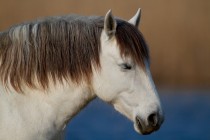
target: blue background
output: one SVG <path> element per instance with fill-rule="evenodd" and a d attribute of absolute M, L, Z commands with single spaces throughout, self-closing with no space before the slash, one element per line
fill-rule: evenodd
<path fill-rule="evenodd" d="M 93 101 L 74 118 L 72 120 L 67 127 L 66 134 L 66 140 L 94 140 L 98 139 L 103 140 L 139 140 L 137 139 L 152 140 L 156 139 L 163 140 L 209 140 L 210 138 L 210 91 L 192 90 L 162 90 L 160 95 L 163 107 L 165 114 L 165 120 L 160 130 L 149 135 L 144 136 L 140 135 L 135 132 L 133 127 L 133 123 L 123 116 L 114 110 L 112 106 L 98 99 Z"/>

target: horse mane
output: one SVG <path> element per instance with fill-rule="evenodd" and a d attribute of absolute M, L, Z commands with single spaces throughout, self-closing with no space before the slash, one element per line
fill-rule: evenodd
<path fill-rule="evenodd" d="M 91 85 L 92 69 L 100 69 L 100 38 L 104 22 L 103 17 L 87 17 L 72 15 L 73 16 L 53 17 L 28 23 L 17 25 L 12 27 L 6 31 L 0 33 L 0 80 L 6 87 L 10 84 L 18 92 L 22 92 L 22 86 L 25 85 L 32 88 L 36 88 L 36 82 L 44 89 L 48 88 L 50 79 L 55 83 L 58 79 L 61 83 L 64 80 L 70 80 L 74 83 L 79 84 L 84 81 Z M 129 56 L 140 65 L 144 67 L 144 61 L 149 59 L 147 47 L 142 35 L 137 29 L 137 28 L 123 20 L 116 19 L 118 25 L 116 31 L 116 37 L 120 50 L 122 56 Z"/>

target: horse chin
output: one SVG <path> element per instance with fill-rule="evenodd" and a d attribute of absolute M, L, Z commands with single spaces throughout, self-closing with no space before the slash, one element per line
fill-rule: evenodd
<path fill-rule="evenodd" d="M 137 133 L 142 134 L 141 130 L 139 129 L 136 123 L 134 123 L 134 128 Z"/>
<path fill-rule="evenodd" d="M 136 132 L 142 135 L 148 135 L 152 133 L 153 132 L 155 131 L 150 130 L 152 131 L 145 131 L 144 132 L 143 127 L 136 123 L 134 123 L 134 128 Z"/>

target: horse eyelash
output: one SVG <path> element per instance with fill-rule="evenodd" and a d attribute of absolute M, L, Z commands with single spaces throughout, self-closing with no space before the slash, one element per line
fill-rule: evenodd
<path fill-rule="evenodd" d="M 125 63 L 123 63 L 119 65 L 123 70 L 131 70 L 133 67 L 131 64 Z"/>

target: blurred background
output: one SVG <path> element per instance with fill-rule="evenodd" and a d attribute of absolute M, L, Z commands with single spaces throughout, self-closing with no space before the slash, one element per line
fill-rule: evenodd
<path fill-rule="evenodd" d="M 68 127 L 66 139 L 122 139 L 166 139 L 210 139 L 210 0 L 150 0 L 134 0 L 130 1 L 114 0 L 59 0 L 34 0 L 0 0 L 0 32 L 15 24 L 36 19 L 41 17 L 57 15 L 64 15 L 72 13 L 76 13 L 82 15 L 103 15 L 112 8 L 113 14 L 126 20 L 130 19 L 136 12 L 139 7 L 142 8 L 141 24 L 139 28 L 144 35 L 150 48 L 151 62 L 151 69 L 153 77 L 159 91 L 165 112 L 166 118 L 162 128 L 157 132 L 148 136 L 140 136 L 133 131 L 132 123 L 117 113 L 108 105 L 97 99 L 93 102 L 77 116 L 76 116 Z"/>

